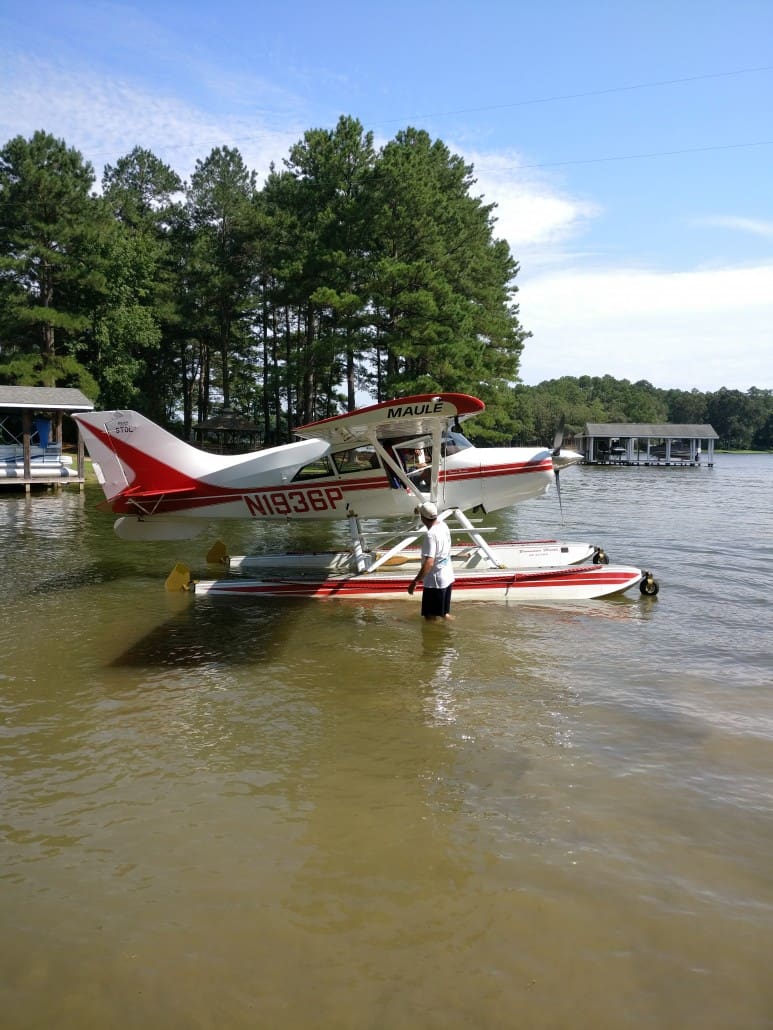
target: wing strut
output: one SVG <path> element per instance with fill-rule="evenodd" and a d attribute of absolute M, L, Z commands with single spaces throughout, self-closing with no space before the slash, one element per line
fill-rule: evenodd
<path fill-rule="evenodd" d="M 368 561 L 372 556 L 367 548 L 356 512 L 349 515 L 349 529 L 357 573 L 372 572 L 388 562 L 422 535 L 425 530 L 417 530 L 404 538 L 373 561 Z M 438 517 L 444 521 L 454 517 L 463 531 L 467 533 L 494 569 L 504 567 L 485 540 L 460 508 L 452 508 L 441 512 Z M 408 477 L 402 468 L 380 442 L 374 428 L 368 435 L 369 441 L 386 466 L 391 469 L 408 491 L 416 497 L 420 505 L 427 498 Z M 443 424 L 438 420 L 432 427 L 432 457 L 430 491 L 430 500 L 437 504 L 439 489 L 439 473 L 442 448 Z"/>
<path fill-rule="evenodd" d="M 395 557 L 401 555 L 405 548 L 409 547 L 427 531 L 421 528 L 412 531 L 383 553 L 373 560 L 373 552 L 369 551 L 360 526 L 359 519 L 355 513 L 348 515 L 348 523 L 356 569 L 357 573 L 372 573 Z M 438 519 L 445 521 L 455 517 L 461 528 L 452 530 L 452 532 L 463 532 L 470 537 L 480 551 L 490 563 L 492 568 L 505 568 L 504 564 L 499 560 L 480 532 L 476 531 L 474 525 L 459 508 L 445 510 L 438 515 Z"/>
<path fill-rule="evenodd" d="M 443 518 L 453 514 L 461 526 L 466 529 L 472 539 L 481 551 L 488 559 L 494 568 L 504 568 L 503 563 L 497 558 L 484 538 L 480 533 L 476 531 L 473 525 L 460 508 L 456 508 L 443 513 L 438 517 Z"/>

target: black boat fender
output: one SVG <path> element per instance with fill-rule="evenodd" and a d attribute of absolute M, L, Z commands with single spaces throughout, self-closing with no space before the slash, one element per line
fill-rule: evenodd
<path fill-rule="evenodd" d="M 659 591 L 659 586 L 657 582 L 650 571 L 645 571 L 641 580 L 639 588 L 642 595 L 647 596 L 656 596 Z"/>

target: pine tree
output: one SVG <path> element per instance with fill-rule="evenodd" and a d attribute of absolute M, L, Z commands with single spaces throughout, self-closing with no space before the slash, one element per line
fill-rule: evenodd
<path fill-rule="evenodd" d="M 493 237 L 493 208 L 472 195 L 473 170 L 439 141 L 432 142 L 426 132 L 407 128 L 383 148 L 374 174 L 375 220 L 372 235 L 374 254 L 373 299 L 376 316 L 378 391 L 381 398 L 406 391 L 461 390 L 478 393 L 498 390 L 517 377 L 518 358 L 524 337 L 513 301 L 516 266 L 505 243 Z"/>
<path fill-rule="evenodd" d="M 94 182 L 93 168 L 76 149 L 40 130 L 27 140 L 18 135 L 0 150 L 0 348 L 6 380 L 44 385 L 77 385 L 94 397 L 97 386 L 77 359 L 89 329 L 93 298 L 105 284 L 95 256 L 95 241 L 100 232 L 100 206 L 90 192 Z"/>

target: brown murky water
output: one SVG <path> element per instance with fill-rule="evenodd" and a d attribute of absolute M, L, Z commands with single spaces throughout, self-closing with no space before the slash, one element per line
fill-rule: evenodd
<path fill-rule="evenodd" d="M 202 568 L 207 544 L 130 545 L 113 538 L 109 519 L 92 511 L 97 494 L 0 498 L 2 617 L 0 639 L 0 1026 L 12 1028 L 481 1028 L 773 1027 L 773 624 L 769 601 L 773 530 L 773 457 L 719 457 L 714 470 L 574 469 L 562 476 L 566 536 L 602 543 L 614 560 L 653 568 L 662 587 L 658 599 L 630 598 L 566 606 L 458 605 L 454 626 L 421 625 L 416 599 L 393 603 L 247 601 L 168 596 L 162 580 L 178 557 Z M 501 516 L 499 538 L 547 536 L 561 528 L 555 497 Z M 295 529 L 218 526 L 237 552 L 259 542 L 298 547 Z M 329 542 L 330 529 L 304 529 L 313 545 Z"/>

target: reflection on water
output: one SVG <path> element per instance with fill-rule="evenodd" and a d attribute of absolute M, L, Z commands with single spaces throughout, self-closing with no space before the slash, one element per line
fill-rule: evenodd
<path fill-rule="evenodd" d="M 0 524 L 8 558 L 0 571 L 5 606 L 0 628 L 0 887 L 4 932 L 0 937 L 0 1009 L 8 1026 L 321 1027 L 767 1027 L 773 1010 L 768 968 L 773 935 L 770 647 L 766 578 L 773 542 L 759 527 L 770 524 L 772 458 L 718 458 L 715 470 L 572 469 L 562 482 L 566 536 L 602 543 L 613 560 L 654 569 L 661 594 L 570 605 L 457 605 L 455 623 L 424 625 L 414 598 L 394 603 L 267 601 L 166 595 L 162 580 L 176 559 L 201 569 L 208 543 L 129 545 L 116 541 L 91 492 L 0 499 Z M 558 514 L 554 497 L 496 517 L 502 538 L 554 536 Z M 235 552 L 250 550 L 255 528 L 216 526 Z M 306 527 L 309 547 L 336 546 L 338 527 Z M 287 526 L 259 530 L 271 548 L 298 546 Z"/>

